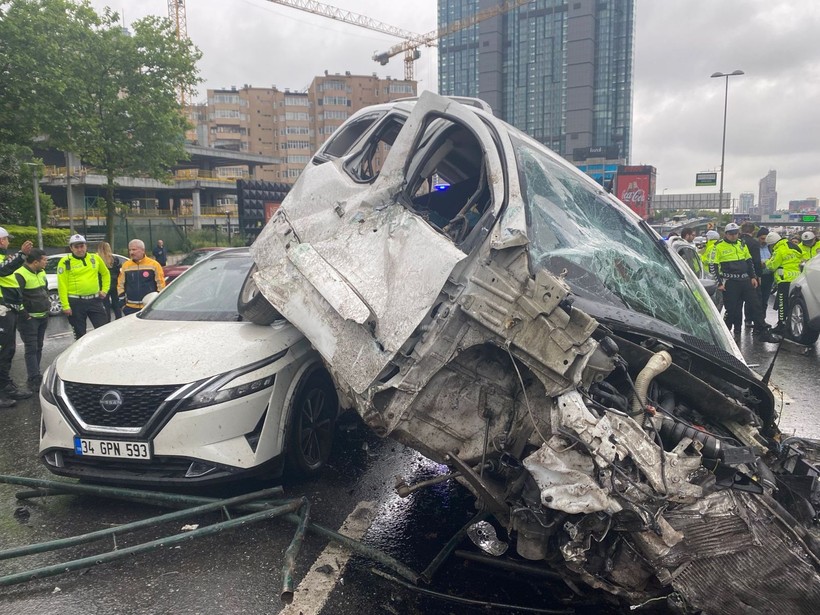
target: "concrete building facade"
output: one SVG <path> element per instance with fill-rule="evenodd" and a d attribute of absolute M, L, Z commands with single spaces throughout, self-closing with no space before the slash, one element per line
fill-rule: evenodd
<path fill-rule="evenodd" d="M 759 211 L 761 215 L 773 214 L 777 209 L 776 171 L 771 169 L 759 182 L 759 190 L 758 197 Z"/>
<path fill-rule="evenodd" d="M 751 213 L 754 207 L 754 193 L 750 192 L 744 192 L 739 194 L 737 213 L 747 214 Z"/>
<path fill-rule="evenodd" d="M 293 183 L 319 147 L 351 114 L 366 106 L 417 95 L 416 82 L 370 76 L 347 74 L 327 74 L 315 77 L 306 91 L 245 86 L 208 90 L 207 105 L 190 107 L 187 114 L 196 127 L 186 135 L 198 145 L 234 151 L 275 157 L 277 161 L 273 166 L 258 169 L 253 179 Z M 247 167 L 224 167 L 218 170 L 220 177 L 250 178 Z"/>
<path fill-rule="evenodd" d="M 574 161 L 573 151 L 593 147 L 617 147 L 615 159 L 628 160 L 631 150 L 633 77 L 634 0 L 611 0 L 604 2 L 593 0 L 536 0 L 443 37 L 439 40 L 439 90 L 441 94 L 477 97 L 491 105 L 496 115 L 529 134 L 563 156 Z M 482 10 L 501 4 L 501 0 L 438 0 L 438 25 L 441 30 Z"/>

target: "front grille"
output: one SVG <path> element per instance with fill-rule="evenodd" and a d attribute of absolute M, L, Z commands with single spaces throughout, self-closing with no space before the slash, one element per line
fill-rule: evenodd
<path fill-rule="evenodd" d="M 179 385 L 161 386 L 126 386 L 96 385 L 68 382 L 63 382 L 67 398 L 81 420 L 88 425 L 111 427 L 119 427 L 142 428 L 155 413 L 164 400 L 180 387 Z M 111 390 L 119 392 L 122 397 L 122 406 L 111 412 L 104 410 L 100 403 L 102 396 Z"/>

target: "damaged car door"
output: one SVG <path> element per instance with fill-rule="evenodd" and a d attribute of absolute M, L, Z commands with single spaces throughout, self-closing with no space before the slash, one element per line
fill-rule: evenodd
<path fill-rule="evenodd" d="M 489 129 L 473 114 L 460 105 L 426 92 L 408 116 L 398 111 L 383 118 L 345 156 L 307 169 L 252 248 L 258 268 L 254 281 L 275 308 L 302 331 L 310 331 L 312 343 L 343 380 L 360 394 L 378 377 L 392 357 L 398 353 L 427 314 L 454 268 L 467 257 L 466 248 L 475 243 L 475 237 L 488 229 L 504 198 L 501 161 Z M 435 189 L 446 177 L 448 190 Z"/>

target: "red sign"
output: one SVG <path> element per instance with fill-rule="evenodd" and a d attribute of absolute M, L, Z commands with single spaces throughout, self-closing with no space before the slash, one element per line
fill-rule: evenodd
<path fill-rule="evenodd" d="M 651 176 L 649 173 L 641 174 L 628 174 L 626 175 L 619 173 L 617 177 L 616 190 L 616 196 L 636 213 L 644 219 L 649 217 L 650 190 Z"/>

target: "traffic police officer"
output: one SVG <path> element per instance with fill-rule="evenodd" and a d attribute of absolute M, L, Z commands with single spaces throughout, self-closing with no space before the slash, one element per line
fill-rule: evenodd
<path fill-rule="evenodd" d="M 28 378 L 28 386 L 32 391 L 37 389 L 41 383 L 40 365 L 45 334 L 48 322 L 50 302 L 45 269 L 47 262 L 47 256 L 43 250 L 34 247 L 26 258 L 24 265 L 17 270 L 15 274 L 21 290 L 22 300 L 24 310 L 19 316 L 18 329 L 25 348 L 25 361 Z"/>
<path fill-rule="evenodd" d="M 739 240 L 739 225 L 730 222 L 725 228 L 724 240 L 715 244 L 713 261 L 710 265 L 710 270 L 718 281 L 718 288 L 724 291 L 725 318 L 727 326 L 730 330 L 734 327 L 735 338 L 740 335 L 743 315 L 742 310 L 744 301 L 751 305 L 754 324 L 754 332 L 759 334 L 759 341 L 775 343 L 781 341 L 770 333 L 764 321 L 759 297 L 756 291 L 759 281 L 754 269 L 752 258 L 747 246 Z"/>
<path fill-rule="evenodd" d="M 86 332 L 87 327 L 86 318 L 90 320 L 95 329 L 109 322 L 109 317 L 103 302 L 110 287 L 110 273 L 100 257 L 94 254 L 87 254 L 87 244 L 83 235 L 75 234 L 70 237 L 69 242 L 71 253 L 60 259 L 57 269 L 58 290 L 63 309 L 74 331 L 75 339 L 82 337 Z"/>
<path fill-rule="evenodd" d="M 719 233 L 713 229 L 706 232 L 706 241 L 704 249 L 701 255 L 701 259 L 705 268 L 712 272 L 716 244 L 721 241 Z M 724 294 L 722 289 L 716 289 L 712 297 L 714 304 L 719 312 L 724 308 Z M 714 280 L 718 281 L 716 275 Z"/>
<path fill-rule="evenodd" d="M 786 317 L 788 313 L 788 299 L 790 284 L 800 273 L 801 255 L 791 248 L 787 239 L 781 237 L 777 232 L 770 232 L 766 238 L 766 243 L 771 247 L 772 255 L 766 262 L 766 267 L 774 273 L 774 277 L 777 287 L 778 323 L 774 330 L 777 334 L 785 332 L 786 324 Z"/>
<path fill-rule="evenodd" d="M 14 273 L 23 264 L 25 257 L 33 247 L 32 241 L 25 241 L 18 253 L 12 256 L 7 254 L 9 242 L 12 237 L 5 228 L 0 227 L 0 254 L 3 262 L 0 268 L 0 407 L 7 407 L 15 405 L 17 399 L 25 399 L 32 396 L 32 392 L 26 388 L 16 386 L 10 376 L 10 370 L 16 347 L 16 333 L 18 312 L 22 310 L 22 301 L 20 289 Z"/>
<path fill-rule="evenodd" d="M 820 247 L 817 241 L 815 233 L 811 231 L 804 231 L 801 236 L 801 242 L 800 247 L 802 255 L 802 261 L 805 262 L 816 256 Z"/>

